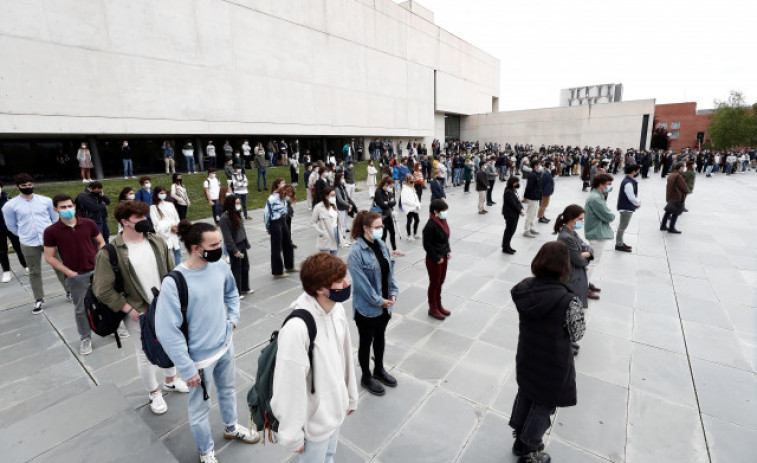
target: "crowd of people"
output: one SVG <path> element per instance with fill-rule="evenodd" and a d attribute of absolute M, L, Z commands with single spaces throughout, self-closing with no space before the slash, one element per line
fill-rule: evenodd
<path fill-rule="evenodd" d="M 250 239 L 246 231 L 248 182 L 245 168 L 256 168 L 268 196 L 261 215 L 270 240 L 271 275 L 279 279 L 298 272 L 303 291 L 291 306 L 311 313 L 318 331 L 311 351 L 308 324 L 295 318 L 280 330 L 271 409 L 279 421 L 278 441 L 299 456 L 299 461 L 333 461 L 340 426 L 358 407 L 357 384 L 378 397 L 399 383 L 385 368 L 386 331 L 399 295 L 393 262 L 404 255 L 395 238 L 404 230 L 407 241 L 422 240 L 428 279 L 428 316 L 440 322 L 453 315 L 442 303 L 442 290 L 452 254 L 446 190 L 462 186 L 465 194 L 475 178 L 478 215 L 497 204 L 492 194 L 497 181 L 505 182 L 501 211 L 505 221 L 501 252 L 513 255 L 512 240 L 520 218 L 524 216 L 523 237 L 538 236 L 537 224 L 549 224 L 548 210 L 558 177 L 581 175 L 581 189 L 589 192 L 583 205 L 571 204 L 553 219 L 556 239 L 541 246 L 530 265 L 533 276 L 515 285 L 510 292 L 521 319 L 516 364 L 518 387 L 510 422 L 515 438 L 513 452 L 524 462 L 549 462 L 542 440 L 556 408 L 576 405 L 574 357 L 579 351 L 588 299 L 598 300 L 601 290 L 590 281 L 606 240 L 615 239 L 615 251 L 632 252 L 623 235 L 635 211 L 641 207 L 638 177 L 645 178 L 652 167 L 667 179 L 665 212 L 659 230 L 680 234 L 676 224 L 699 173 L 714 174 L 725 164 L 727 175 L 754 166 L 754 150 L 735 153 L 628 151 L 606 148 L 507 145 L 433 141 L 430 154 L 422 143 L 399 144 L 370 140 L 365 193 L 371 207 L 358 211 L 354 163 L 363 153 L 346 144 L 343 158 L 324 161 L 303 160 L 310 223 L 317 234 L 312 253 L 297 267 L 291 230 L 300 164 L 295 164 L 289 183 L 279 177 L 268 190 L 266 168 L 281 163 L 301 162 L 296 141 L 289 147 L 284 140 L 230 152 L 224 169 L 226 185 L 217 177 L 219 165 L 209 165 L 203 187 L 213 223 L 186 221 L 189 198 L 180 173 L 173 172 L 171 187 L 153 186 L 149 175 L 139 178 L 140 189 L 124 188 L 113 213 L 120 230 L 111 238 L 103 186 L 81 167 L 86 189 L 75 198 L 61 193 L 51 198 L 34 193 L 34 177 L 21 172 L 13 178 L 19 195 L 11 199 L 0 184 L 0 258 L 4 282 L 10 281 L 8 240 L 28 273 L 34 297 L 33 314 L 43 313 L 45 302 L 41 273 L 42 256 L 52 266 L 73 305 L 82 356 L 92 353 L 92 338 L 84 298 L 90 288 L 98 299 L 124 318 L 118 336 L 141 339 L 140 321 L 161 289 L 154 316 L 157 336 L 175 365 L 162 371 L 162 384 L 139 342 L 135 342 L 137 368 L 152 412 L 160 415 L 168 411 L 163 392 L 189 393 L 188 414 L 201 462 L 216 462 L 205 390 L 215 383 L 226 438 L 257 443 L 261 422 L 250 430 L 237 422 L 233 333 L 241 318 L 240 301 L 255 291 L 250 287 Z M 358 337 L 359 382 L 351 351 L 349 323 L 343 304 L 350 300 Z M 175 270 L 187 281 L 188 303 L 185 308 L 175 279 L 164 277 Z M 625 174 L 619 185 L 616 206 L 607 205 L 619 169 Z M 350 249 L 345 261 L 337 256 L 339 246 Z M 396 226 L 399 213 L 405 214 L 405 227 Z M 168 142 L 163 148 L 173 162 L 173 150 Z M 429 215 L 419 235 L 419 225 L 427 210 Z M 207 157 L 218 156 L 209 142 Z M 609 226 L 619 217 L 616 232 Z M 196 170 L 188 161 L 188 173 Z M 586 242 L 577 234 L 583 229 Z"/>

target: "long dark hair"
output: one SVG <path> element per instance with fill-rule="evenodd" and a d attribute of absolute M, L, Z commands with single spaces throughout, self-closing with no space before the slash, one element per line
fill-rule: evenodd
<path fill-rule="evenodd" d="M 560 229 L 566 224 L 574 220 L 580 216 L 580 215 L 585 213 L 585 210 L 580 206 L 576 204 L 573 204 L 566 207 L 562 213 L 555 219 L 554 230 L 555 233 L 559 233 Z"/>
<path fill-rule="evenodd" d="M 130 187 L 124 187 L 119 194 L 118 199 L 119 202 L 126 201 L 127 199 L 127 195 L 130 193 L 128 192 L 132 192 L 136 191 L 132 188 Z"/>
<path fill-rule="evenodd" d="M 240 213 L 236 209 L 236 201 L 238 197 L 230 194 L 226 196 L 223 205 L 223 209 L 227 214 L 231 221 L 233 228 L 238 230 L 242 228 L 242 224 L 241 217 Z"/>
<path fill-rule="evenodd" d="M 158 212 L 162 219 L 164 215 L 158 206 L 162 201 L 159 197 L 158 195 L 161 191 L 162 192 L 168 191 L 162 186 L 157 186 L 153 189 L 153 193 L 152 204 L 155 205 Z"/>
<path fill-rule="evenodd" d="M 520 181 L 519 177 L 517 177 L 513 175 L 508 180 L 506 184 L 506 190 L 510 190 L 515 191 L 515 184 L 518 184 Z"/>
<path fill-rule="evenodd" d="M 328 198 L 329 198 L 330 193 L 335 191 L 334 187 L 329 186 L 325 186 L 323 190 L 321 196 L 321 200 L 327 210 L 332 207 L 336 209 L 334 205 L 330 203 Z"/>

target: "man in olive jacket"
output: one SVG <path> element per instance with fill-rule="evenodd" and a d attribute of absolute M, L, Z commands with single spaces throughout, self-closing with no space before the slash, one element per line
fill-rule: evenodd
<path fill-rule="evenodd" d="M 139 201 L 125 201 L 117 206 L 114 212 L 116 220 L 123 226 L 123 230 L 111 244 L 115 247 L 118 260 L 118 267 L 123 283 L 123 294 L 115 290 L 115 276 L 107 251 L 103 249 L 96 255 L 92 286 L 94 294 L 98 300 L 116 312 L 121 311 L 127 314 L 123 321 L 134 342 L 138 369 L 148 394 L 151 410 L 158 415 L 167 412 L 167 405 L 162 396 L 161 389 L 156 378 L 155 368 L 147 359 L 142 349 L 139 315 L 146 312 L 153 298 L 152 287 L 160 288 L 163 277 L 175 267 L 173 257 L 166 244 L 159 236 L 148 232 L 150 225 L 146 216 L 149 211 L 149 205 Z M 176 368 L 164 369 L 165 380 L 161 388 L 166 391 L 189 392 L 186 382 L 176 376 Z"/>
<path fill-rule="evenodd" d="M 253 162 L 254 167 L 257 169 L 257 188 L 259 193 L 261 190 L 260 185 L 260 181 L 261 177 L 263 178 L 264 188 L 267 191 L 267 176 L 265 151 L 261 148 L 256 150 L 256 153 Z"/>

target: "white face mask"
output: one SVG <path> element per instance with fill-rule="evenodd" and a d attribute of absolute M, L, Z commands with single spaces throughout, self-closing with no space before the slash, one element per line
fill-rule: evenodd
<path fill-rule="evenodd" d="M 329 199 L 329 203 L 334 204 L 332 205 L 336 205 L 336 200 L 335 196 L 331 196 L 327 199 Z"/>
<path fill-rule="evenodd" d="M 135 194 L 131 193 L 133 194 L 128 194 L 127 196 L 127 200 L 134 200 L 135 198 Z"/>
<path fill-rule="evenodd" d="M 145 189 L 149 189 L 151 187 L 151 183 L 149 182 L 145 182 L 143 185 L 143 186 Z"/>
<path fill-rule="evenodd" d="M 240 204 L 239 204 L 235 205 L 236 212 L 237 211 L 241 211 L 242 209 L 242 205 Z"/>

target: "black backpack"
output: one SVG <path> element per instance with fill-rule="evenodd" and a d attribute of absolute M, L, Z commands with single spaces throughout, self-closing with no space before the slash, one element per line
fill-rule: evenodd
<path fill-rule="evenodd" d="M 92 278 L 90 278 L 90 285 L 85 296 L 85 306 L 88 320 L 92 331 L 102 337 L 111 335 L 115 335 L 116 341 L 118 348 L 122 347 L 121 341 L 117 333 L 117 328 L 126 315 L 123 311 L 114 311 L 96 298 L 92 288 Z M 123 281 L 118 264 L 118 258 L 115 247 L 109 243 L 104 246 L 109 257 L 109 261 L 115 276 L 115 290 L 121 294 L 123 291 Z"/>
<path fill-rule="evenodd" d="M 274 331 L 271 336 L 269 345 L 262 350 L 258 359 L 258 368 L 254 384 L 247 394 L 248 405 L 250 409 L 251 423 L 258 431 L 263 431 L 263 438 L 265 442 L 265 429 L 269 428 L 269 441 L 273 442 L 271 431 L 278 432 L 279 422 L 275 417 L 272 412 L 270 403 L 273 395 L 273 381 L 276 363 L 276 358 L 278 347 L 277 341 L 279 331 Z M 307 326 L 310 342 L 308 349 L 308 356 L 310 364 L 311 378 L 311 394 L 315 394 L 313 362 L 313 353 L 314 341 L 317 334 L 317 328 L 312 314 L 304 309 L 294 309 L 283 322 L 282 327 L 292 318 L 301 318 Z"/>
<path fill-rule="evenodd" d="M 153 287 L 152 290 L 154 297 L 146 313 L 140 314 L 139 319 L 141 331 L 141 336 L 142 348 L 145 355 L 150 362 L 155 365 L 162 368 L 169 368 L 175 365 L 164 350 L 157 337 L 155 327 L 155 314 L 160 291 Z M 181 331 L 188 343 L 188 324 L 186 314 L 188 302 L 188 289 L 186 281 L 181 272 L 175 270 L 168 273 L 164 278 L 173 278 L 176 284 L 181 306 L 182 320 Z"/>

